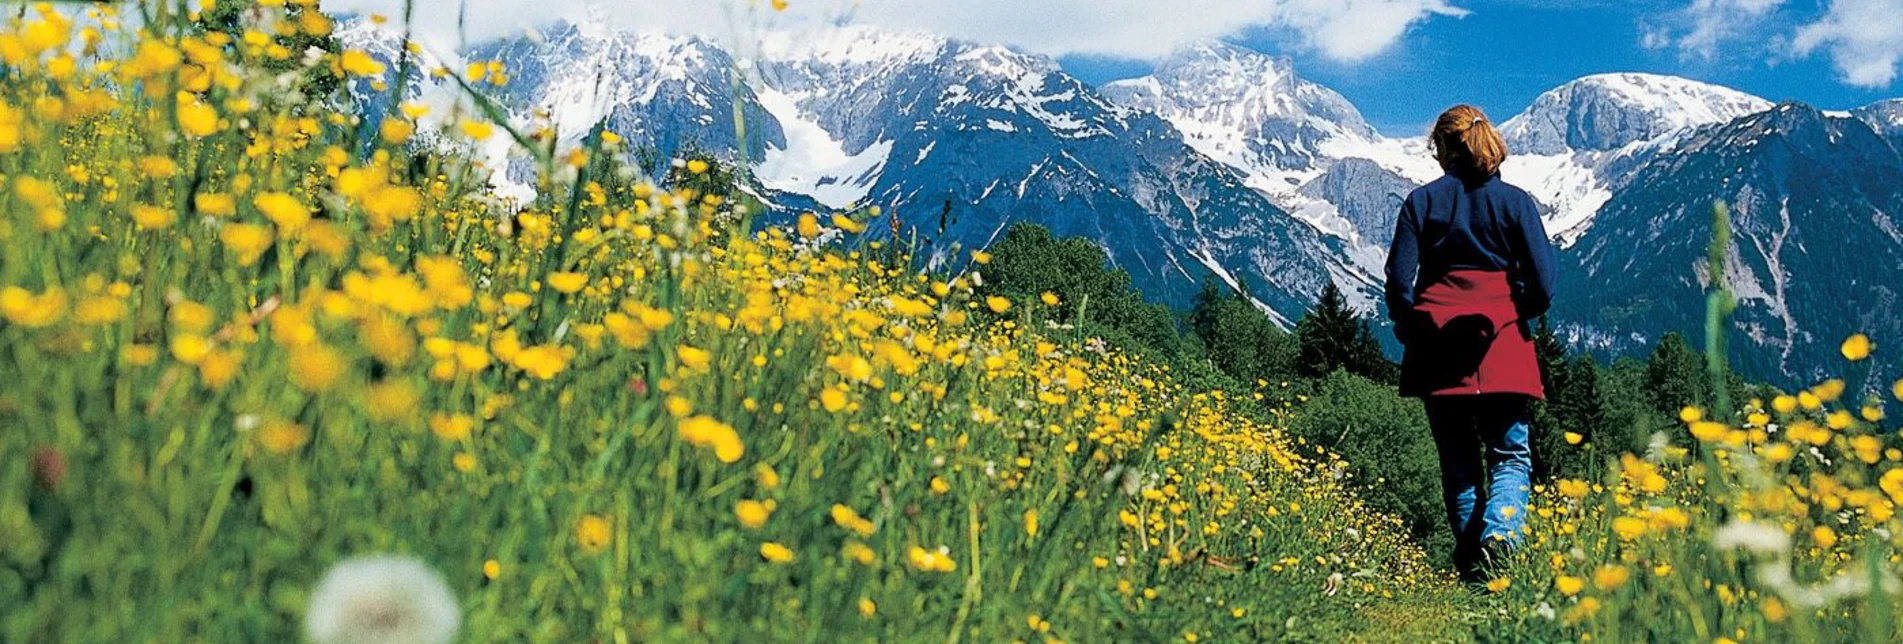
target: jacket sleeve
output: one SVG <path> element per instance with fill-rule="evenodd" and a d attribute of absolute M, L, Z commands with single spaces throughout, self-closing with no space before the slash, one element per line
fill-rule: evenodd
<path fill-rule="evenodd" d="M 1545 314 L 1551 306 L 1556 281 L 1557 255 L 1554 246 L 1548 236 L 1536 205 L 1528 197 L 1517 210 L 1514 240 L 1518 246 L 1514 257 L 1516 295 L 1515 304 L 1522 319 L 1531 320 Z"/>
<path fill-rule="evenodd" d="M 1418 238 L 1419 226 L 1413 198 L 1405 199 L 1398 214 L 1394 233 L 1385 268 L 1386 279 L 1385 296 L 1390 319 L 1402 322 L 1410 319 L 1414 303 L 1416 282 L 1418 276 L 1420 251 Z"/>

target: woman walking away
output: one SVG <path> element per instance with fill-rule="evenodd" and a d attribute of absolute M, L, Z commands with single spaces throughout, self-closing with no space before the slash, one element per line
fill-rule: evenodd
<path fill-rule="evenodd" d="M 1440 115 L 1431 134 L 1431 146 L 1446 175 L 1412 192 L 1401 207 L 1386 268 L 1386 302 L 1404 351 L 1401 394 L 1423 399 L 1439 455 L 1446 508 L 1456 543 L 1454 559 L 1463 580 L 1483 581 L 1488 563 L 1518 545 L 1525 524 L 1531 463 L 1529 444 L 1530 401 L 1545 397 L 1528 323 L 1549 309 L 1554 281 L 1555 251 L 1547 237 L 1536 204 L 1526 192 L 1501 180 L 1498 171 L 1508 152 L 1504 141 L 1478 108 L 1460 104 Z"/>

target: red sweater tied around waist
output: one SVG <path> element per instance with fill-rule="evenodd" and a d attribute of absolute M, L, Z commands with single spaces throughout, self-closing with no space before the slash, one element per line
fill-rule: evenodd
<path fill-rule="evenodd" d="M 1513 285 L 1505 271 L 1454 270 L 1418 291 L 1412 315 L 1396 324 L 1406 346 L 1403 360 L 1401 394 L 1413 397 L 1510 393 L 1545 398 L 1538 361 L 1527 320 L 1522 320 L 1514 302 Z"/>

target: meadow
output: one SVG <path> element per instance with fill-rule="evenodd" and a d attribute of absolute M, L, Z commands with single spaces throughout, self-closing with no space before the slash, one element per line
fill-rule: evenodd
<path fill-rule="evenodd" d="M 1460 587 L 1408 538 L 1400 520 L 1366 504 L 1343 459 L 1286 432 L 1304 407 L 1260 395 L 1269 383 L 1210 382 L 1047 318 L 1060 296 L 1007 298 L 982 290 L 991 255 L 979 249 L 926 272 L 897 248 L 861 237 L 881 212 L 810 213 L 769 226 L 723 165 L 696 158 L 640 170 L 624 141 L 602 127 L 571 137 L 542 120 L 505 120 L 474 86 L 497 69 L 447 70 L 471 92 L 462 107 L 385 106 L 392 119 L 365 127 L 342 82 L 402 83 L 403 71 L 360 52 L 307 50 L 334 26 L 311 2 L 263 1 L 229 24 L 170 3 L 23 8 L 0 32 L 0 533 L 0 641 L 344 641 L 395 632 L 413 641 L 1251 641 L 1255 640 L 1884 641 L 1896 638 L 1903 444 L 1884 423 L 1885 399 L 1903 391 L 1854 375 L 1879 354 L 1859 335 L 1842 345 L 1848 377 L 1786 395 L 1688 409 L 1652 449 L 1607 460 L 1599 476 L 1542 482 L 1526 547 L 1483 590 Z M 495 198 L 472 147 L 512 139 L 539 195 L 527 203 Z M 368 582 L 331 588 L 324 575 L 340 562 L 376 554 L 401 557 Z M 1722 337 L 1724 296 L 1714 293 L 1714 337 Z"/>

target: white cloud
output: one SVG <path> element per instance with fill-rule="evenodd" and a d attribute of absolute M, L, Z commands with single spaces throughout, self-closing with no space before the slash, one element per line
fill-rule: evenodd
<path fill-rule="evenodd" d="M 1715 57 L 1722 45 L 1761 30 L 1767 18 L 1785 4 L 1787 0 L 1693 0 L 1688 6 L 1663 18 L 1664 25 L 1648 25 L 1641 35 L 1641 46 L 1653 49 L 1675 47 L 1687 54 L 1707 58 Z"/>
<path fill-rule="evenodd" d="M 1799 27 L 1792 42 L 1793 52 L 1800 56 L 1807 56 L 1820 49 L 1827 50 L 1836 68 L 1846 83 L 1867 87 L 1886 87 L 1897 77 L 1899 62 L 1903 62 L 1903 0 L 1832 0 L 1823 16 L 1818 21 Z"/>
<path fill-rule="evenodd" d="M 1897 77 L 1899 64 L 1903 64 L 1903 0 L 1818 0 L 1816 12 L 1803 17 L 1792 15 L 1798 6 L 1786 0 L 1692 0 L 1689 5 L 1642 29 L 1640 45 L 1649 49 L 1677 48 L 1686 55 L 1710 59 L 1723 55 L 1767 56 L 1774 60 L 1781 58 L 1805 58 L 1819 52 L 1827 52 L 1844 83 L 1872 88 L 1888 87 Z"/>
<path fill-rule="evenodd" d="M 1435 16 L 1460 16 L 1466 13 L 1446 0 L 795 0 L 785 13 L 765 9 L 765 0 L 490 0 L 468 1 L 468 38 L 478 40 L 511 33 L 559 18 L 583 25 L 628 29 L 655 28 L 721 37 L 761 27 L 812 26 L 844 21 L 893 28 L 922 29 L 978 42 L 1002 44 L 1049 55 L 1090 54 L 1134 58 L 1156 58 L 1188 40 L 1232 36 L 1253 29 L 1285 29 L 1297 34 L 1303 44 L 1333 59 L 1357 61 L 1382 52 L 1415 24 Z M 454 42 L 459 0 L 417 0 L 416 17 L 420 28 L 436 43 Z M 330 0 L 324 5 L 338 11 L 379 12 L 395 18 L 401 13 L 402 0 Z"/>

